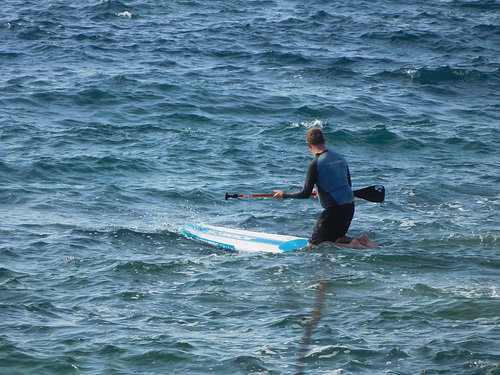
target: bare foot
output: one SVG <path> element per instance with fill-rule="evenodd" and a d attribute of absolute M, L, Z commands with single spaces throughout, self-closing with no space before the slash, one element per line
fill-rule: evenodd
<path fill-rule="evenodd" d="M 370 249 L 379 246 L 375 242 L 369 239 L 367 235 L 364 235 L 359 238 L 346 237 L 342 237 L 338 239 L 334 242 L 330 241 L 325 241 L 317 245 L 319 246 L 322 245 L 327 244 L 354 249 Z M 308 246 L 315 246 L 314 244 L 308 243 Z"/>
<path fill-rule="evenodd" d="M 330 242 L 332 244 L 337 245 L 335 246 L 345 247 L 353 249 L 368 249 L 370 248 L 364 245 L 357 239 L 353 239 L 348 243 L 347 243 L 343 241 Z"/>
<path fill-rule="evenodd" d="M 354 239 L 346 246 L 353 249 L 369 249 L 369 247 L 365 245 L 357 239 Z"/>
<path fill-rule="evenodd" d="M 365 233 L 363 236 L 362 236 L 358 239 L 361 244 L 368 247 L 369 248 L 374 248 L 379 246 L 375 243 L 375 242 L 370 239 L 369 238 Z"/>

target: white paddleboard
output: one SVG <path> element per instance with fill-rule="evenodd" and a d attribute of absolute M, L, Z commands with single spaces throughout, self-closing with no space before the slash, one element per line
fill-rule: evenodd
<path fill-rule="evenodd" d="M 180 228 L 181 233 L 187 237 L 195 240 L 221 248 L 226 249 L 250 252 L 271 252 L 276 253 L 289 251 L 305 247 L 307 246 L 308 239 L 286 235 L 270 234 L 259 232 L 219 227 L 207 225 L 195 225 L 187 224 Z"/>

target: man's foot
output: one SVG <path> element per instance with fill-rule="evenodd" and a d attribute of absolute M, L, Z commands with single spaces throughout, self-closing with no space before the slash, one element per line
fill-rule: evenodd
<path fill-rule="evenodd" d="M 359 238 L 346 237 L 342 237 L 338 239 L 334 242 L 330 241 L 326 241 L 318 244 L 318 246 L 322 245 L 327 244 L 354 249 L 369 249 L 374 248 L 379 246 L 366 235 L 364 235 Z M 314 244 L 308 243 L 308 246 L 315 246 Z"/>
<path fill-rule="evenodd" d="M 345 237 L 341 239 L 334 242 L 323 242 L 326 243 L 331 244 L 336 246 L 349 248 L 354 249 L 369 249 L 369 247 L 362 244 L 359 240 L 354 238 L 350 239 L 350 243 L 345 241 Z"/>
<path fill-rule="evenodd" d="M 365 233 L 363 236 L 362 236 L 358 239 L 361 244 L 368 247 L 369 248 L 374 248 L 379 246 L 375 243 L 375 242 L 370 239 L 369 238 Z"/>
<path fill-rule="evenodd" d="M 347 243 L 347 247 L 353 249 L 368 249 L 371 248 L 365 245 L 358 239 L 353 239 L 348 245 Z"/>
<path fill-rule="evenodd" d="M 366 235 L 366 234 L 358 238 L 346 237 L 345 236 L 338 239 L 334 244 L 338 246 L 346 247 L 354 249 L 368 249 L 378 247 L 378 245 L 373 241 Z"/>

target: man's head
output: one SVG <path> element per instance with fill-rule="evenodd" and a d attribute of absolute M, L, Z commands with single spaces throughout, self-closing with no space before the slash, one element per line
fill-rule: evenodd
<path fill-rule="evenodd" d="M 323 131 L 319 128 L 310 128 L 306 133 L 306 140 L 310 145 L 315 146 L 321 146 L 325 144 L 325 140 Z"/>

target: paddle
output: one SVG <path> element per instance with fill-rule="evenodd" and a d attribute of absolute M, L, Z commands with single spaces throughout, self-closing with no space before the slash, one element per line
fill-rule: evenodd
<path fill-rule="evenodd" d="M 385 198 L 385 187 L 381 185 L 373 185 L 362 189 L 356 190 L 353 191 L 355 197 L 378 203 L 383 202 Z"/>
<path fill-rule="evenodd" d="M 373 202 L 383 202 L 385 197 L 385 190 L 384 186 L 380 185 L 375 185 L 365 188 L 353 191 L 355 197 L 367 200 Z M 228 200 L 228 198 L 249 198 L 272 197 L 275 193 L 247 194 L 228 194 L 226 191 L 225 196 L 225 200 Z"/>

